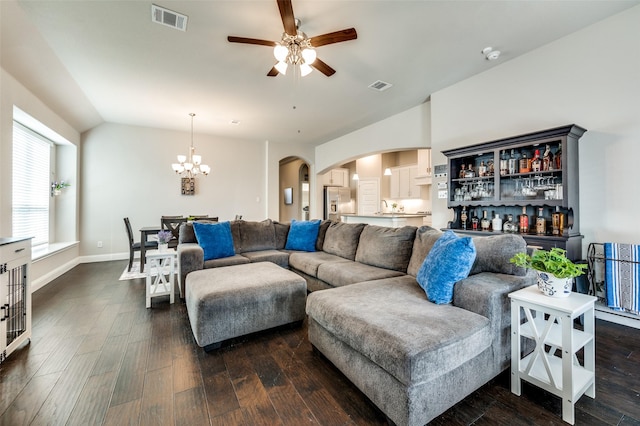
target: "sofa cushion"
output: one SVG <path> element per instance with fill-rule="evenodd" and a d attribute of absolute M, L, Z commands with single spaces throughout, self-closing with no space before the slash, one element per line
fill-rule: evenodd
<path fill-rule="evenodd" d="M 489 272 L 500 273 L 519 276 L 524 276 L 527 272 L 524 268 L 518 267 L 510 262 L 511 257 L 520 252 L 526 252 L 526 242 L 521 236 L 512 234 L 502 234 L 504 235 L 481 236 L 473 237 L 474 244 L 476 248 L 476 258 L 470 273 L 471 276 L 483 272 Z"/>
<path fill-rule="evenodd" d="M 229 222 L 213 223 L 204 223 L 194 222 L 193 227 L 198 243 L 204 249 L 204 261 L 221 258 L 235 255 L 235 251 L 231 231 L 231 227 Z"/>
<path fill-rule="evenodd" d="M 288 223 L 281 223 L 274 220 L 274 228 L 276 240 L 276 249 L 281 250 L 285 247 L 290 226 Z"/>
<path fill-rule="evenodd" d="M 318 266 L 325 263 L 338 262 L 347 262 L 347 260 L 341 257 L 320 251 L 316 252 L 292 252 L 289 256 L 289 263 L 290 267 L 313 277 L 317 277 Z"/>
<path fill-rule="evenodd" d="M 193 222 L 184 222 L 180 225 L 179 232 L 179 238 L 178 240 L 179 244 L 186 243 L 198 243 L 193 229 Z M 199 220 L 196 222 L 203 223 L 217 223 L 217 220 Z"/>
<path fill-rule="evenodd" d="M 396 278 L 360 283 L 333 289 L 317 291 L 308 295 L 306 311 L 309 317 L 346 344 L 374 362 L 405 385 L 432 380 L 456 368 L 488 348 L 491 343 L 489 320 L 481 315 L 450 305 L 437 305 L 427 301 L 422 290 L 412 276 L 404 275 Z"/>
<path fill-rule="evenodd" d="M 271 250 L 276 248 L 276 241 L 275 228 L 272 221 L 269 219 L 259 222 L 238 220 L 240 231 L 240 253 L 261 250 Z"/>
<path fill-rule="evenodd" d="M 407 273 L 415 277 L 416 277 L 428 253 L 432 248 L 436 241 L 442 236 L 443 232 L 428 226 L 421 226 L 416 232 L 410 261 L 407 269 Z"/>
<path fill-rule="evenodd" d="M 326 234 L 327 229 L 328 229 L 332 222 L 329 220 L 323 220 L 320 225 L 319 229 L 318 236 L 316 243 L 316 251 L 322 251 Z"/>
<path fill-rule="evenodd" d="M 243 264 L 250 263 L 251 261 L 250 259 L 240 254 L 237 254 L 233 256 L 216 259 L 208 260 L 204 262 L 203 268 L 205 269 Z"/>
<path fill-rule="evenodd" d="M 316 251 L 316 243 L 318 235 L 320 223 L 320 220 L 306 221 L 298 221 L 294 219 L 291 223 L 285 247 L 286 250 L 297 250 L 311 252 Z"/>
<path fill-rule="evenodd" d="M 436 242 L 426 258 L 417 276 L 417 281 L 425 291 L 429 300 L 438 304 L 446 304 L 451 303 L 453 296 L 453 288 L 456 282 L 466 278 L 469 274 L 476 256 L 475 246 L 471 237 L 459 237 L 452 231 L 446 231 Z"/>
<path fill-rule="evenodd" d="M 360 235 L 366 224 L 358 223 L 354 223 L 332 222 L 328 229 L 327 229 L 323 245 L 323 251 L 342 257 L 349 260 L 354 260 L 359 240 Z"/>
<path fill-rule="evenodd" d="M 289 253 L 277 250 L 262 250 L 260 251 L 255 251 L 242 253 L 242 257 L 243 256 L 249 259 L 251 263 L 262 262 L 270 262 L 284 268 L 289 268 Z"/>
<path fill-rule="evenodd" d="M 412 226 L 407 226 L 399 228 L 393 228 L 370 225 L 366 225 L 361 234 L 355 258 L 356 261 L 365 264 L 398 271 L 406 273 L 409 262 L 417 228 Z"/>
<path fill-rule="evenodd" d="M 348 261 L 344 262 L 340 262 L 324 263 L 318 266 L 317 278 L 335 287 L 347 285 L 365 281 L 375 280 L 403 275 L 403 273 L 395 270 L 381 268 L 353 261 Z"/>

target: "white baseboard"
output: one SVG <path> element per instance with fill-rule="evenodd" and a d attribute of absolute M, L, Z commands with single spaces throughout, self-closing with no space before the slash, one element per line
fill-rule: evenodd
<path fill-rule="evenodd" d="M 596 305 L 595 314 L 596 318 L 615 323 L 633 328 L 640 329 L 640 317 L 614 311 L 605 307 Z"/>
<path fill-rule="evenodd" d="M 121 253 L 114 253 L 102 255 L 98 255 L 84 256 L 79 257 L 79 263 L 85 263 L 102 262 L 116 260 L 129 260 L 129 252 L 123 252 Z M 139 260 L 139 256 L 135 256 L 134 258 Z"/>
<path fill-rule="evenodd" d="M 70 261 L 65 264 L 58 267 L 50 271 L 46 274 L 36 279 L 31 281 L 31 291 L 32 293 L 48 284 L 49 283 L 70 270 L 79 264 L 78 258 L 77 258 Z"/>

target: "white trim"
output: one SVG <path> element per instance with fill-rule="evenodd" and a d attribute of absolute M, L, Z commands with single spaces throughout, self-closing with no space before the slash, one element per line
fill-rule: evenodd
<path fill-rule="evenodd" d="M 66 250 L 70 248 L 75 247 L 79 245 L 79 241 L 75 241 L 71 242 L 66 242 L 52 243 L 40 245 L 32 247 L 32 261 L 41 260 Z"/>
<path fill-rule="evenodd" d="M 58 267 L 44 275 L 36 279 L 31 282 L 31 293 L 32 293 L 43 287 L 51 282 L 65 273 L 69 271 L 79 264 L 78 258 L 76 258 Z"/>
<path fill-rule="evenodd" d="M 622 325 L 638 329 L 640 329 L 640 318 L 637 319 L 628 314 L 615 313 L 617 312 L 609 310 L 605 306 L 603 311 L 603 307 L 596 304 L 595 311 L 595 316 L 596 318 Z"/>
<path fill-rule="evenodd" d="M 82 256 L 78 258 L 78 263 L 86 263 L 101 262 L 117 260 L 129 260 L 129 252 L 122 252 L 120 253 L 115 253 L 100 255 Z M 134 260 L 139 260 L 139 254 L 137 251 L 134 255 Z"/>

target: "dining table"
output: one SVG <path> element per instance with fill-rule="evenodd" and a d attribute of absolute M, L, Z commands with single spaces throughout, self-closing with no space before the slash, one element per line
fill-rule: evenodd
<path fill-rule="evenodd" d="M 146 251 L 145 242 L 147 242 L 150 235 L 157 235 L 161 230 L 161 226 L 146 226 L 139 229 L 141 233 L 140 254 L 140 272 L 144 272 L 144 268 L 146 260 Z"/>

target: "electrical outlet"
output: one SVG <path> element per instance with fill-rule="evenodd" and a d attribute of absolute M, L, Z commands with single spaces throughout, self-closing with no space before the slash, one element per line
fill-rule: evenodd
<path fill-rule="evenodd" d="M 103 242 L 102 241 L 98 241 L 97 243 L 97 247 L 100 248 L 104 247 L 103 246 Z"/>

